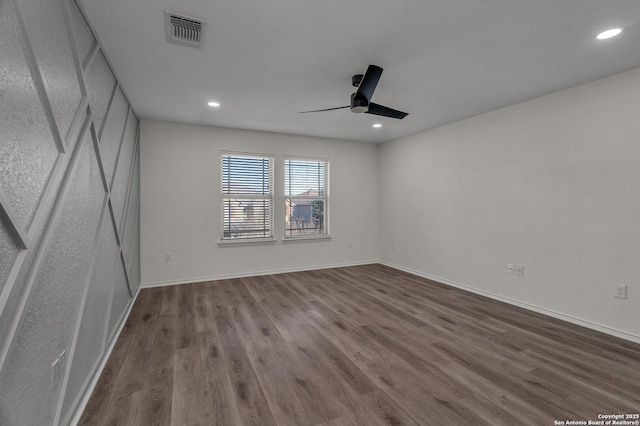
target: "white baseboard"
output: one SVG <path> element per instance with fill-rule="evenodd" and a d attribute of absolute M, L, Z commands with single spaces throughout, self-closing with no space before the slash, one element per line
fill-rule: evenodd
<path fill-rule="evenodd" d="M 512 305 L 558 319 L 629 341 L 640 344 L 640 336 L 599 324 L 558 312 L 541 307 L 516 300 L 452 281 L 401 266 L 386 262 L 380 261 L 380 264 L 437 282 L 446 285 L 458 288 Z"/>
<path fill-rule="evenodd" d="M 103 356 L 89 384 L 85 390 L 82 398 L 69 424 L 71 426 L 77 426 L 94 390 L 119 337 L 121 333 L 138 296 L 141 289 L 138 289 L 130 301 L 126 311 L 122 317 L 120 323 Z"/>
<path fill-rule="evenodd" d="M 187 279 L 164 281 L 158 282 L 142 283 L 140 288 L 149 288 L 176 285 L 228 279 L 251 277 L 269 275 L 298 272 L 345 267 L 366 265 L 370 264 L 381 263 L 377 260 L 371 260 L 369 261 L 355 262 L 336 264 L 307 267 L 293 268 L 272 270 L 260 271 L 256 271 L 248 273 L 243 273 L 191 278 Z"/>

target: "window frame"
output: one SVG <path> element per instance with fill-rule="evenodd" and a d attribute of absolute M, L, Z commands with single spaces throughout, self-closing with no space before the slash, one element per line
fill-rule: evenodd
<path fill-rule="evenodd" d="M 255 243 L 276 241 L 274 221 L 275 209 L 275 156 L 271 154 L 247 152 L 227 151 L 220 151 L 220 233 L 219 244 Z M 262 236 L 240 237 L 225 237 L 225 228 L 227 224 L 225 221 L 225 211 L 228 207 L 225 203 L 227 199 L 244 200 L 263 200 L 267 201 L 269 206 L 268 225 L 268 229 L 269 235 Z M 268 194 L 238 193 L 225 193 L 225 157 L 245 158 L 268 161 L 268 171 L 267 175 L 268 183 Z"/>
<path fill-rule="evenodd" d="M 289 241 L 315 239 L 331 239 L 330 228 L 330 158 L 285 155 L 283 162 L 283 178 L 284 210 L 283 241 Z M 287 194 L 287 161 L 313 162 L 324 163 L 324 177 L 323 194 L 315 196 L 297 196 Z M 325 232 L 318 234 L 287 235 L 288 227 L 287 228 L 288 218 L 288 201 L 294 199 L 300 199 L 317 200 L 319 199 L 323 201 L 323 224 L 322 228 Z"/>

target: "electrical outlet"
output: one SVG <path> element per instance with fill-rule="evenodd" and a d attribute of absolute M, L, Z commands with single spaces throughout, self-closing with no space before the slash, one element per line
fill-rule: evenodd
<path fill-rule="evenodd" d="M 508 264 L 507 267 L 507 273 L 510 274 L 514 274 L 514 265 L 512 264 Z"/>
<path fill-rule="evenodd" d="M 515 265 L 515 272 L 517 276 L 523 276 L 524 274 L 524 266 L 520 265 Z"/>
<path fill-rule="evenodd" d="M 626 299 L 627 297 L 627 286 L 623 284 L 614 284 L 614 296 L 617 298 Z"/>
<path fill-rule="evenodd" d="M 59 356 L 60 364 L 60 377 L 62 377 L 64 373 L 66 366 L 66 352 L 64 349 Z"/>
<path fill-rule="evenodd" d="M 66 367 L 66 350 L 63 350 L 57 358 L 52 362 L 51 366 L 52 370 L 51 369 L 52 377 L 52 390 L 56 386 L 58 382 L 64 375 L 64 371 Z"/>
<path fill-rule="evenodd" d="M 172 252 L 166 252 L 165 255 L 165 262 L 168 262 L 172 260 Z"/>
<path fill-rule="evenodd" d="M 57 358 L 51 363 L 52 382 L 51 389 L 55 388 L 61 375 L 60 372 L 60 360 L 61 359 Z"/>

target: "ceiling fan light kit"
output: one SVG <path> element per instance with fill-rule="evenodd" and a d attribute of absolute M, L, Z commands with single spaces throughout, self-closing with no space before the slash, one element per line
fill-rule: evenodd
<path fill-rule="evenodd" d="M 363 113 L 368 112 L 369 106 L 369 105 L 365 99 L 360 98 L 356 97 L 356 93 L 351 94 L 351 101 L 350 106 L 351 112 L 358 113 Z"/>
<path fill-rule="evenodd" d="M 350 108 L 351 112 L 358 113 L 366 113 L 374 115 L 383 116 L 398 119 L 402 119 L 408 115 L 407 113 L 370 102 L 383 71 L 381 67 L 374 65 L 370 65 L 364 75 L 360 74 L 352 76 L 352 85 L 358 88 L 356 92 L 351 95 L 350 105 L 339 107 L 318 110 L 306 111 L 302 111 L 301 113 L 319 112 Z"/>

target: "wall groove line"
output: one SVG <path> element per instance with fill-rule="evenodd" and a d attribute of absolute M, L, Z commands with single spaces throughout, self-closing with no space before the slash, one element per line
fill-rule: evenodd
<path fill-rule="evenodd" d="M 77 139 L 78 133 L 81 130 L 84 119 L 87 113 L 88 103 L 88 99 L 86 95 L 83 95 L 79 103 L 68 131 L 65 140 L 65 154 L 67 150 L 72 148 L 74 143 Z"/>
<path fill-rule="evenodd" d="M 132 289 L 130 277 L 130 273 L 129 273 L 125 259 L 124 253 L 123 252 L 121 248 L 120 253 L 120 257 L 124 271 L 126 282 L 127 287 L 129 294 L 130 297 L 132 297 L 134 293 Z"/>
<path fill-rule="evenodd" d="M 106 180 L 106 176 L 103 163 L 99 145 L 99 140 L 95 131 L 95 127 L 93 125 L 91 128 L 92 133 L 92 137 L 94 148 L 98 163 L 99 171 L 100 171 L 101 179 L 107 199 L 108 201 L 110 193 L 109 188 Z"/>
<path fill-rule="evenodd" d="M 102 342 L 102 348 L 106 347 L 110 343 L 109 337 L 110 339 L 109 332 L 109 327 L 111 319 L 111 315 L 113 306 L 113 300 L 115 296 L 115 286 L 111 286 L 109 294 L 109 298 L 107 302 L 107 306 L 106 311 L 107 312 L 106 319 L 104 326 Z M 119 245 L 117 248 L 113 248 L 114 251 L 119 250 Z M 111 212 L 108 213 L 112 216 Z M 113 227 L 113 220 L 112 225 Z"/>
<path fill-rule="evenodd" d="M 131 112 L 131 106 L 129 106 L 127 113 L 127 117 L 126 117 L 120 140 L 117 151 L 114 164 L 114 169 L 111 176 L 107 177 L 108 181 L 109 192 L 111 193 L 113 182 L 114 184 L 115 177 L 118 171 L 118 165 L 123 145 L 127 127 L 129 123 L 129 120 Z"/>
<path fill-rule="evenodd" d="M 122 236 L 122 240 L 125 241 L 127 229 L 127 223 L 129 207 L 130 198 L 134 180 L 135 174 L 135 170 L 138 163 L 138 157 L 139 153 L 138 144 L 137 140 L 134 146 L 134 154 L 129 172 L 129 179 L 127 185 L 127 191 L 125 197 L 125 204 L 123 208 L 122 216 L 121 220 Z"/>
<path fill-rule="evenodd" d="M 82 68 L 84 72 L 87 72 L 91 66 L 97 54 L 100 49 L 100 44 L 96 41 L 94 41 L 94 43 L 91 48 L 86 58 L 85 57 L 82 63 Z"/>
<path fill-rule="evenodd" d="M 109 208 L 115 235 L 117 245 L 119 248 L 122 244 L 122 241 L 121 241 L 117 226 L 114 209 L 111 200 L 111 196 L 109 199 Z"/>
<path fill-rule="evenodd" d="M 105 112 L 105 116 L 101 124 L 101 128 L 99 129 L 98 136 L 98 141 L 102 140 L 103 131 L 109 119 L 110 114 L 113 104 L 116 95 L 120 86 L 119 82 L 116 78 L 116 81 L 114 87 L 111 93 L 109 101 Z"/>
<path fill-rule="evenodd" d="M 72 11 L 71 10 L 72 7 L 76 9 L 82 20 L 86 22 L 79 9 L 76 5 L 74 0 L 62 0 L 62 5 L 64 13 L 68 36 L 71 42 L 71 47 L 74 59 L 74 64 L 81 92 L 83 98 L 87 98 L 87 92 L 84 77 L 82 63 L 83 62 L 78 49 L 76 36 L 73 30 L 73 26 L 71 16 Z"/>

